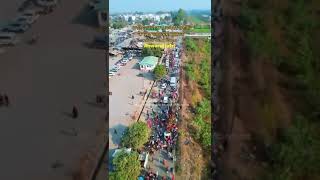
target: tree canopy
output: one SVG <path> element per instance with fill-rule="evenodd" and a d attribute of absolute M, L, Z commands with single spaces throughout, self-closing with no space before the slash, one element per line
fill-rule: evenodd
<path fill-rule="evenodd" d="M 162 55 L 163 50 L 160 48 L 143 48 L 142 52 L 142 56 L 144 57 L 148 56 L 152 56 L 161 57 Z"/>
<path fill-rule="evenodd" d="M 123 150 L 117 154 L 114 158 L 112 162 L 114 167 L 114 171 L 109 173 L 109 179 L 112 180 L 136 180 L 137 178 L 140 174 L 141 169 L 141 165 L 139 160 L 138 157 L 138 153 L 134 151 L 132 151 L 129 153 L 127 153 L 127 152 Z"/>
<path fill-rule="evenodd" d="M 138 149 L 142 147 L 148 140 L 151 132 L 150 128 L 148 128 L 147 124 L 143 122 L 137 122 L 128 127 L 124 134 L 122 138 L 122 145 L 129 148 Z"/>
<path fill-rule="evenodd" d="M 112 23 L 112 28 L 116 29 L 120 29 L 125 27 L 128 23 L 123 19 L 116 19 L 118 20 L 114 20 Z"/>
<path fill-rule="evenodd" d="M 179 25 L 183 25 L 185 22 L 187 18 L 186 12 L 182 9 L 179 9 L 177 13 L 175 15 L 174 13 L 173 20 L 174 25 L 178 26 Z"/>
<path fill-rule="evenodd" d="M 166 69 L 164 65 L 157 65 L 154 70 L 154 74 L 157 81 L 158 80 L 164 77 L 167 73 Z"/>

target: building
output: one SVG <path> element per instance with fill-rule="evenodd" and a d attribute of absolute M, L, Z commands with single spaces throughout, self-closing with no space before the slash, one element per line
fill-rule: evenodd
<path fill-rule="evenodd" d="M 103 27 L 107 27 L 108 21 L 108 9 L 107 0 L 100 0 L 100 2 L 96 4 L 95 4 L 94 8 L 97 13 L 98 22 L 99 26 Z"/>
<path fill-rule="evenodd" d="M 142 61 L 139 62 L 140 70 L 143 71 L 152 71 L 156 66 L 158 62 L 158 57 L 152 56 L 146 56 L 148 57 L 144 57 Z"/>

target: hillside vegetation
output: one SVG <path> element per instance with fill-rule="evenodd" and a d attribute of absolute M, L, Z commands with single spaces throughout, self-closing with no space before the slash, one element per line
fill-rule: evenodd
<path fill-rule="evenodd" d="M 273 64 L 280 74 L 279 79 L 279 86 L 283 93 L 288 97 L 286 103 L 290 104 L 292 114 L 292 118 L 287 126 L 280 125 L 279 120 L 280 115 L 273 106 L 272 102 L 268 101 L 268 94 L 262 102 L 262 108 L 260 113 L 260 117 L 266 120 L 264 125 L 270 127 L 269 130 L 259 136 L 258 141 L 263 142 L 265 147 L 265 153 L 267 157 L 267 165 L 261 179 L 280 180 L 313 180 L 320 179 L 320 119 L 320 54 L 317 50 L 320 41 L 319 34 L 319 14 L 320 10 L 319 1 L 315 0 L 284 0 L 278 1 L 268 0 L 263 2 L 256 0 L 249 0 L 242 4 L 241 13 L 237 21 L 244 35 L 245 43 L 249 48 L 251 62 L 262 61 Z"/>

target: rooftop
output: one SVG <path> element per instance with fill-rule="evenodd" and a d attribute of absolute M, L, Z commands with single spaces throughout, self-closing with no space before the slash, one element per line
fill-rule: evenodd
<path fill-rule="evenodd" d="M 158 61 L 158 57 L 152 56 L 148 56 L 146 57 L 145 57 L 141 60 L 142 61 L 138 63 L 141 65 L 147 65 L 152 66 L 156 65 Z"/>

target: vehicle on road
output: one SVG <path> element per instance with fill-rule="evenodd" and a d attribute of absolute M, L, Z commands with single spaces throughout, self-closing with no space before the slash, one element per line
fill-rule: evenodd
<path fill-rule="evenodd" d="M 172 87 L 176 87 L 176 83 L 177 83 L 176 77 L 171 77 L 170 80 L 170 86 Z"/>
<path fill-rule="evenodd" d="M 162 84 L 161 85 L 161 89 L 164 89 L 168 86 L 166 85 L 168 84 L 164 83 Z"/>
<path fill-rule="evenodd" d="M 12 46 L 16 45 L 19 41 L 17 38 L 15 33 L 0 33 L 0 46 Z"/>
<path fill-rule="evenodd" d="M 30 25 L 29 25 L 25 23 L 14 22 L 10 23 L 2 28 L 1 30 L 5 32 L 9 32 L 22 33 L 26 31 L 30 28 Z"/>
<path fill-rule="evenodd" d="M 168 98 L 169 97 L 165 96 L 163 98 L 163 103 L 167 104 L 168 102 Z"/>

